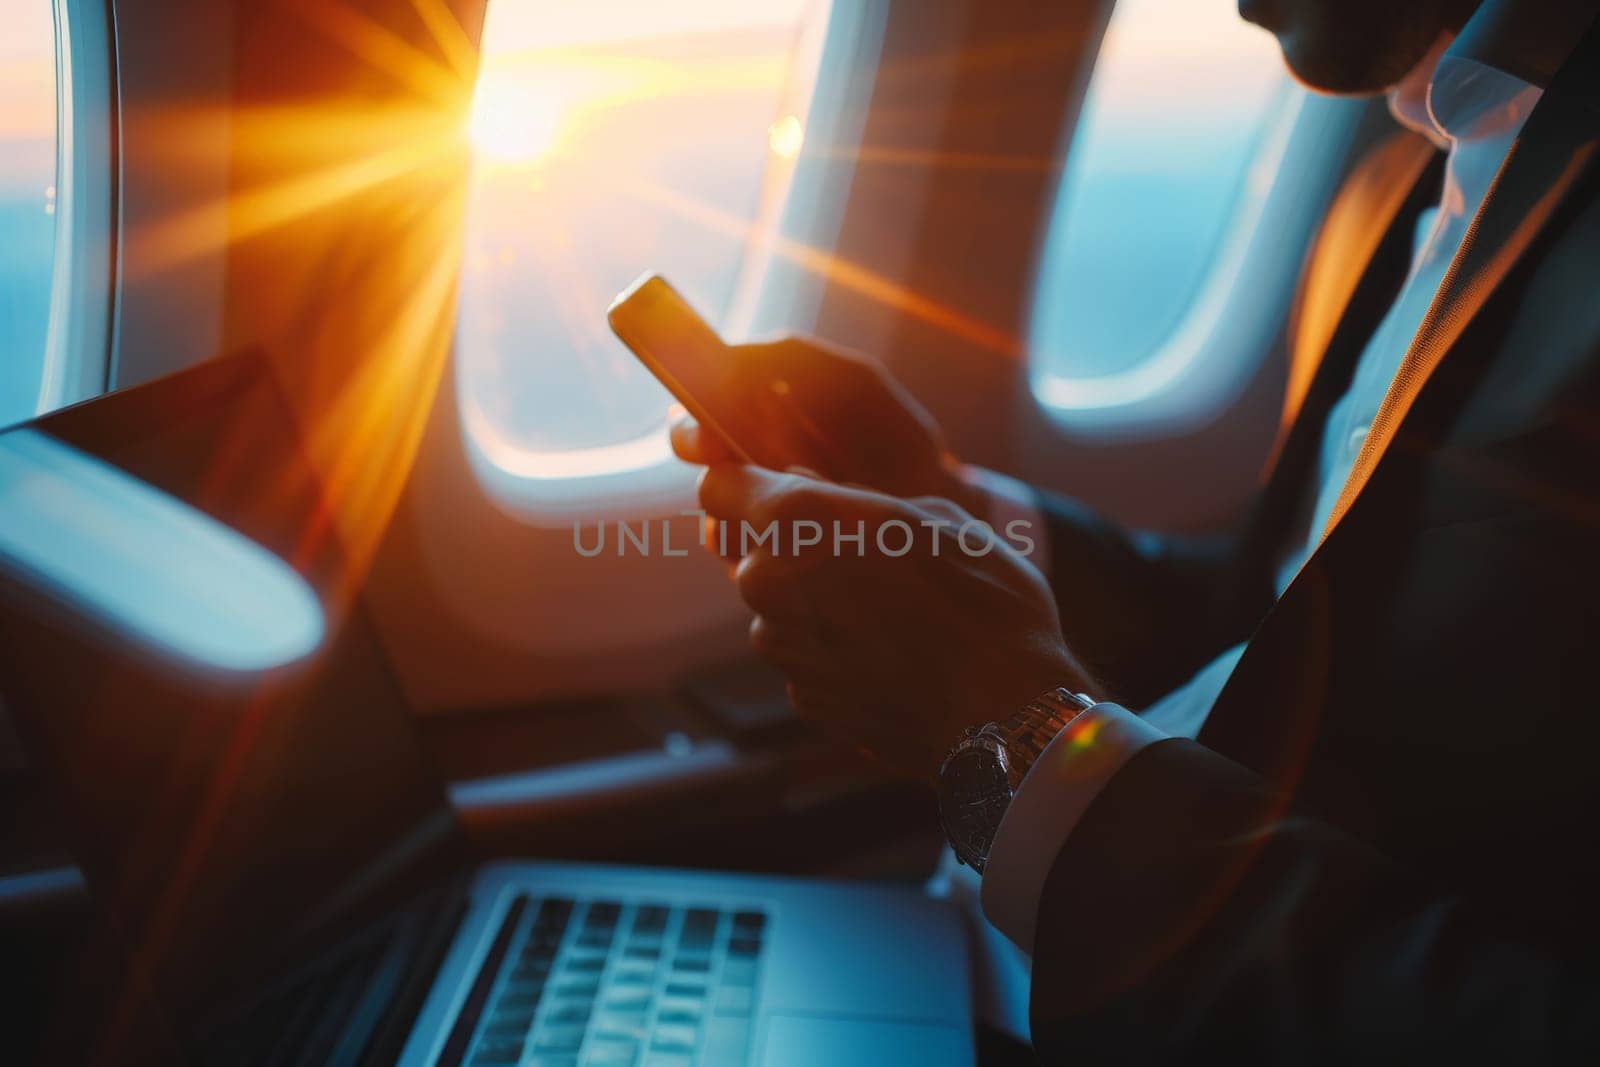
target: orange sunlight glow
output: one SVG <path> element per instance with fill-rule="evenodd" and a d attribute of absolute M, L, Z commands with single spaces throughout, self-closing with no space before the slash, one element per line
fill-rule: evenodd
<path fill-rule="evenodd" d="M 692 219 L 710 231 L 736 234 L 750 238 L 765 237 L 775 256 L 843 288 L 926 323 L 998 355 L 1016 358 L 1024 352 L 1022 340 L 1016 335 L 916 292 L 903 284 L 850 260 L 820 250 L 781 235 L 762 235 L 754 225 L 714 205 L 675 192 L 657 183 L 615 180 L 610 184 L 617 194 L 644 200 L 666 210 Z"/>
<path fill-rule="evenodd" d="M 769 146 L 774 154 L 785 160 L 791 160 L 797 157 L 803 145 L 804 131 L 800 119 L 792 114 L 775 121 L 769 129 Z"/>
<path fill-rule="evenodd" d="M 479 80 L 474 96 L 468 126 L 469 138 L 478 155 L 505 164 L 532 164 L 555 147 L 565 121 L 568 104 L 566 95 L 547 82 L 518 76 L 508 70 L 485 71 Z"/>

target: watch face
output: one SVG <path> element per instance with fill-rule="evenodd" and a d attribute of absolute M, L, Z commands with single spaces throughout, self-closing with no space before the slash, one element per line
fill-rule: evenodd
<path fill-rule="evenodd" d="M 940 812 L 946 833 L 959 855 L 970 863 L 973 857 L 986 859 L 990 844 L 1010 801 L 1011 794 L 1005 770 L 995 752 L 979 745 L 961 751 L 950 758 L 941 775 Z"/>

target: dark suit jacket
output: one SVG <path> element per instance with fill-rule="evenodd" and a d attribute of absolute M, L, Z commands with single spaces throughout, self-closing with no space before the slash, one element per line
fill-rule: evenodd
<path fill-rule="evenodd" d="M 1053 550 L 1067 635 L 1130 707 L 1159 695 L 1217 652 L 1249 636 L 1249 647 L 1197 741 L 1164 740 L 1138 754 L 1099 795 L 1056 859 L 1038 913 L 1032 1010 L 1036 1050 L 1046 1062 L 1434 1062 L 1446 1051 L 1472 1062 L 1600 1062 L 1600 408 L 1600 49 L 1592 29 L 1530 118 L 1408 356 L 1406 379 L 1385 404 L 1396 426 L 1349 508 L 1285 594 L 1273 602 L 1272 564 L 1304 496 L 1323 420 L 1399 282 L 1410 238 L 1406 214 L 1437 193 L 1436 177 L 1403 202 L 1429 151 L 1407 137 L 1383 146 L 1337 202 L 1309 268 L 1301 300 L 1344 308 L 1331 330 L 1301 322 L 1321 358 L 1296 380 L 1295 418 L 1253 518 L 1238 538 L 1207 544 L 1130 539 L 1067 502 L 1053 501 Z M 1351 288 L 1350 235 L 1382 233 L 1371 265 Z M 1074 633 L 1076 616 L 1116 619 L 1116 626 Z"/>

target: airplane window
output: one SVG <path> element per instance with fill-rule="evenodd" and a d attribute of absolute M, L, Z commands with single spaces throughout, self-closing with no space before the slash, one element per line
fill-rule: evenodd
<path fill-rule="evenodd" d="M 1272 36 L 1240 20 L 1234 0 L 1118 0 L 1087 93 L 1043 249 L 1031 331 L 1035 391 L 1046 403 L 1074 395 L 1073 384 L 1124 374 L 1147 363 L 1177 334 L 1207 280 L 1207 272 L 1253 186 L 1251 170 L 1271 118 L 1291 94 Z M 1115 396 L 1126 390 L 1097 390 Z"/>
<path fill-rule="evenodd" d="M 536 487 L 664 466 L 668 455 L 664 430 L 671 399 L 609 332 L 603 312 L 614 295 L 647 268 L 665 274 L 713 321 L 725 324 L 756 279 L 741 277 L 745 249 L 772 219 L 801 146 L 815 50 L 828 5 L 814 0 L 692 0 L 669 4 L 632 0 L 571 4 L 493 0 L 487 10 L 481 66 L 469 128 L 474 164 L 457 335 L 457 370 L 463 421 L 477 460 Z"/>
<path fill-rule="evenodd" d="M 57 103 L 56 98 L 56 52 L 53 7 L 49 0 L 0 0 L 0 94 L 0 426 L 32 417 L 39 408 L 51 302 L 55 236 Z"/>

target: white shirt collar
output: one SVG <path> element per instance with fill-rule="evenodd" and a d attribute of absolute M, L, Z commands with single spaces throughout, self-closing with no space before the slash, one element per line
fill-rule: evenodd
<path fill-rule="evenodd" d="M 1398 122 L 1427 136 L 1444 149 L 1460 142 L 1496 137 L 1520 127 L 1541 94 L 1539 86 L 1510 71 L 1542 69 L 1560 48 L 1559 42 L 1543 40 L 1546 35 L 1513 32 L 1528 28 L 1508 0 L 1485 0 L 1459 35 L 1444 34 L 1412 72 L 1389 93 L 1389 108 Z"/>
<path fill-rule="evenodd" d="M 1433 126 L 1452 142 L 1484 139 L 1498 136 L 1507 130 L 1520 127 L 1542 94 L 1541 90 L 1521 78 L 1474 59 L 1446 51 L 1437 64 L 1427 91 L 1427 109 Z"/>
<path fill-rule="evenodd" d="M 1442 44 L 1388 95 L 1389 110 L 1398 122 L 1428 137 L 1443 149 L 1458 143 L 1494 137 L 1523 123 L 1543 92 L 1519 77 L 1487 64 L 1443 49 Z M 1424 78 L 1417 75 L 1431 64 L 1431 70 Z"/>

